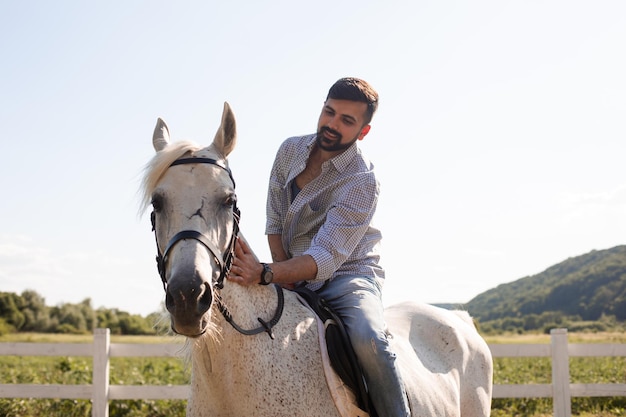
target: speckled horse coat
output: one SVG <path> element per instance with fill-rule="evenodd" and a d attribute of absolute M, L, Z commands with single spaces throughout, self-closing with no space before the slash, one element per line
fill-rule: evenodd
<path fill-rule="evenodd" d="M 285 290 L 284 312 L 272 330 L 274 339 L 265 332 L 250 336 L 242 334 L 225 320 L 217 305 L 226 306 L 237 325 L 244 329 L 254 329 L 260 326 L 259 318 L 267 322 L 274 317 L 278 303 L 278 291 L 276 286 L 243 287 L 226 280 L 220 290 L 215 284 L 226 267 L 223 254 L 228 253 L 236 227 L 234 212 L 236 197 L 226 158 L 235 146 L 236 129 L 233 113 L 225 102 L 221 123 L 212 145 L 202 148 L 190 142 L 170 143 L 168 127 L 159 119 L 152 139 L 157 154 L 147 166 L 143 187 L 143 209 L 152 204 L 158 252 L 162 257 L 162 277 L 166 291 L 166 303 L 174 331 L 189 337 L 192 371 L 188 416 L 324 417 L 345 415 L 366 416 L 355 407 L 337 406 L 333 400 L 340 388 L 325 376 L 319 339 L 320 329 L 310 310 L 302 304 L 294 293 Z M 414 416 L 476 417 L 489 415 L 492 389 L 492 362 L 488 347 L 476 331 L 468 315 L 421 304 L 405 303 L 388 308 L 386 314 Z M 182 230 L 193 231 L 193 237 L 171 239 Z M 205 158 L 178 165 L 171 162 L 182 158 Z"/>

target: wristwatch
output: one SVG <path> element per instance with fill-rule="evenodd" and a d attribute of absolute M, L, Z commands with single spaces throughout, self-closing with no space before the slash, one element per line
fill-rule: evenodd
<path fill-rule="evenodd" d="M 263 270 L 261 274 L 260 283 L 262 285 L 269 285 L 273 280 L 274 279 L 273 272 L 269 265 L 265 263 L 261 263 L 262 267 L 263 265 Z"/>

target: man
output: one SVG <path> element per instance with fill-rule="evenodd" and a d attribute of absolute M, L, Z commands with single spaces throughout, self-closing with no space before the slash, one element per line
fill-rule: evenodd
<path fill-rule="evenodd" d="M 395 359 L 388 342 L 381 295 L 384 271 L 379 264 L 378 248 L 382 233 L 371 225 L 379 194 L 379 186 L 372 165 L 363 155 L 357 145 L 370 131 L 370 123 L 378 104 L 378 94 L 367 82 L 355 78 L 342 78 L 331 87 L 319 117 L 317 134 L 288 138 L 280 147 L 272 168 L 268 192 L 266 232 L 273 260 L 272 264 L 259 264 L 244 242 L 238 242 L 236 256 L 229 279 L 244 285 L 276 283 L 283 286 L 304 285 L 318 292 L 342 317 L 365 376 L 376 410 L 380 416 L 410 416 L 410 411 Z"/>

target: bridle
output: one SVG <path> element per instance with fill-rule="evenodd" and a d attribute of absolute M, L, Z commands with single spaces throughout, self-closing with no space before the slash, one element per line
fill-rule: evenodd
<path fill-rule="evenodd" d="M 151 214 L 152 229 L 157 240 L 157 257 L 156 255 L 157 268 L 165 291 L 167 288 L 166 269 L 165 269 L 169 253 L 176 243 L 182 240 L 189 239 L 194 239 L 201 243 L 210 253 L 220 268 L 220 274 L 218 278 L 214 283 L 214 286 L 219 289 L 223 288 L 224 280 L 231 269 L 234 256 L 235 243 L 239 233 L 239 229 L 240 211 L 237 206 L 235 200 L 233 204 L 233 230 L 230 242 L 226 251 L 221 260 L 218 256 L 219 251 L 204 234 L 194 230 L 184 230 L 177 233 L 171 238 L 162 255 L 160 252 L 158 241 L 158 235 L 156 230 L 155 213 Z M 175 160 L 170 166 L 201 163 L 210 164 L 221 168 L 228 173 L 234 187 L 235 181 L 229 168 L 217 160 L 210 158 L 193 157 Z"/>
<path fill-rule="evenodd" d="M 220 276 L 212 282 L 215 290 L 224 288 L 224 280 L 229 273 L 233 263 L 235 247 L 239 232 L 240 211 L 234 199 L 232 208 L 233 212 L 233 232 L 228 246 L 221 259 L 218 255 L 220 252 L 204 234 L 195 230 L 183 230 L 175 234 L 169 241 L 162 254 L 160 250 L 154 210 L 151 214 L 152 231 L 154 231 L 157 248 L 156 262 L 158 271 L 162 281 L 164 290 L 167 291 L 166 267 L 168 256 L 172 248 L 181 240 L 194 239 L 204 246 L 209 252 L 220 269 Z M 278 304 L 274 317 L 268 322 L 258 317 L 261 327 L 249 330 L 243 329 L 235 323 L 230 312 L 223 302 L 220 297 L 216 297 L 218 308 L 226 320 L 239 332 L 246 335 L 254 335 L 266 331 L 273 340 L 272 328 L 277 324 L 282 315 L 284 304 L 284 295 L 281 286 L 275 286 L 277 290 Z M 208 164 L 216 166 L 227 172 L 233 184 L 234 189 L 235 183 L 231 170 L 221 162 L 212 158 L 200 157 L 176 159 L 170 166 L 189 164 Z"/>

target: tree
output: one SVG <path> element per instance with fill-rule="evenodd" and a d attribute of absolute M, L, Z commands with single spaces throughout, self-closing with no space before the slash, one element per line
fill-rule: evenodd
<path fill-rule="evenodd" d="M 21 293 L 22 312 L 25 317 L 25 323 L 21 330 L 24 331 L 32 331 L 45 332 L 49 331 L 50 323 L 49 309 L 45 304 L 45 299 L 33 290 L 27 290 Z"/>
<path fill-rule="evenodd" d="M 23 327 L 26 320 L 24 314 L 20 311 L 19 306 L 21 303 L 20 297 L 13 293 L 0 292 L 0 317 L 2 317 L 6 323 L 12 326 L 19 331 Z"/>

